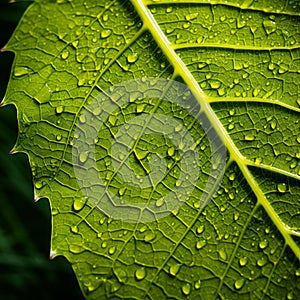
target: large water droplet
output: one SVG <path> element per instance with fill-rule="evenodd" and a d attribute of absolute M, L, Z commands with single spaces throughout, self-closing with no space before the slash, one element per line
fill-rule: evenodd
<path fill-rule="evenodd" d="M 67 59 L 69 55 L 69 51 L 63 51 L 61 55 L 61 58 L 65 60 L 66 59 Z"/>
<path fill-rule="evenodd" d="M 268 241 L 266 240 L 264 240 L 260 242 L 259 245 L 260 249 L 264 249 L 267 248 L 268 245 Z"/>
<path fill-rule="evenodd" d="M 198 241 L 196 244 L 196 249 L 198 249 L 198 250 L 203 248 L 206 244 L 206 240 L 200 240 L 202 241 Z"/>

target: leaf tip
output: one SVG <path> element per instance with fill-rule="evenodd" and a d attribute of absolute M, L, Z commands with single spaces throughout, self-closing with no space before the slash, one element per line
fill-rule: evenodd
<path fill-rule="evenodd" d="M 34 198 L 34 202 L 38 202 L 39 198 L 40 199 L 35 193 Z"/>
<path fill-rule="evenodd" d="M 49 257 L 51 261 L 52 260 L 56 257 L 56 251 L 52 250 L 51 249 Z"/>
<path fill-rule="evenodd" d="M 1 48 L 0 49 L 1 54 L 2 52 L 6 52 L 7 50 L 6 46 L 5 46 Z"/>
<path fill-rule="evenodd" d="M 9 154 L 13 155 L 19 152 L 14 148 L 10 150 Z"/>

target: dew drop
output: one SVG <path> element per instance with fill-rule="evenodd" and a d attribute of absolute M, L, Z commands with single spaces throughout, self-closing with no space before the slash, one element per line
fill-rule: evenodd
<path fill-rule="evenodd" d="M 122 196 L 123 196 L 126 190 L 126 188 L 125 187 L 121 187 L 118 191 L 119 195 Z"/>
<path fill-rule="evenodd" d="M 267 248 L 268 244 L 268 241 L 266 240 L 264 240 L 259 243 L 259 247 L 260 249 L 264 249 Z"/>
<path fill-rule="evenodd" d="M 263 267 L 267 262 L 264 258 L 259 259 L 257 260 L 257 264 L 259 267 Z"/>
<path fill-rule="evenodd" d="M 145 104 L 138 104 L 136 110 L 137 113 L 142 113 L 143 112 L 145 108 Z"/>
<path fill-rule="evenodd" d="M 138 54 L 136 53 L 132 53 L 128 55 L 127 58 L 127 62 L 130 64 L 132 64 L 136 62 L 138 58 Z"/>
<path fill-rule="evenodd" d="M 181 265 L 180 264 L 176 264 L 171 266 L 169 271 L 172 276 L 176 276 L 180 269 Z"/>
<path fill-rule="evenodd" d="M 137 269 L 135 272 L 135 277 L 137 280 L 141 280 L 145 278 L 146 274 L 146 272 L 145 268 L 139 268 L 141 269 Z"/>
<path fill-rule="evenodd" d="M 287 299 L 290 300 L 291 300 L 295 297 L 293 297 L 293 292 L 289 292 L 287 295 Z"/>
<path fill-rule="evenodd" d="M 230 173 L 229 179 L 230 181 L 234 181 L 235 179 L 235 175 L 233 172 L 231 175 Z"/>
<path fill-rule="evenodd" d="M 201 283 L 200 279 L 196 281 L 194 285 L 195 289 L 200 289 L 201 285 Z"/>
<path fill-rule="evenodd" d="M 146 234 L 144 240 L 146 241 L 144 242 L 149 242 L 155 239 L 156 236 L 155 235 L 153 232 L 150 232 Z"/>
<path fill-rule="evenodd" d="M 109 248 L 108 252 L 111 256 L 112 255 L 115 253 L 116 249 L 116 248 L 117 247 L 113 246 Z"/>
<path fill-rule="evenodd" d="M 234 284 L 235 289 L 239 290 L 240 289 L 242 288 L 245 282 L 246 281 L 242 278 L 237 280 L 236 280 Z"/>
<path fill-rule="evenodd" d="M 103 39 L 107 38 L 111 35 L 112 31 L 108 29 L 109 30 L 103 30 L 100 35 L 101 38 Z"/>
<path fill-rule="evenodd" d="M 83 197 L 81 198 L 76 198 L 73 203 L 73 209 L 76 211 L 80 211 L 85 205 L 87 200 L 85 200 L 87 199 Z"/>
<path fill-rule="evenodd" d="M 63 106 L 59 106 L 55 108 L 55 112 L 58 114 L 59 114 L 63 113 L 64 109 L 64 107 Z"/>
<path fill-rule="evenodd" d="M 219 250 L 219 255 L 220 259 L 224 260 L 224 262 L 227 258 L 227 254 L 225 250 L 226 249 L 223 249 Z"/>
<path fill-rule="evenodd" d="M 191 285 L 188 283 L 182 286 L 182 290 L 183 294 L 187 296 L 188 295 L 190 294 L 191 290 Z"/>
<path fill-rule="evenodd" d="M 71 244 L 70 246 L 69 244 L 69 251 L 74 254 L 78 254 L 83 252 L 84 250 L 84 248 L 80 247 L 82 246 L 76 245 Z"/>
<path fill-rule="evenodd" d="M 173 9 L 172 7 L 167 7 L 166 10 L 167 13 L 171 13 Z"/>
<path fill-rule="evenodd" d="M 235 125 L 233 124 L 229 124 L 227 128 L 229 129 L 227 130 L 231 130 L 234 129 Z"/>
<path fill-rule="evenodd" d="M 263 26 L 265 30 L 268 35 L 276 31 L 276 22 L 271 20 L 264 20 L 263 22 Z"/>
<path fill-rule="evenodd" d="M 62 136 L 60 134 L 56 136 L 56 139 L 57 141 L 61 141 L 62 140 Z"/>
<path fill-rule="evenodd" d="M 69 51 L 64 51 L 63 53 L 62 51 L 61 57 L 63 60 L 67 59 L 69 56 Z"/>
<path fill-rule="evenodd" d="M 239 263 L 241 267 L 242 265 L 242 267 L 246 265 L 247 263 L 247 258 L 245 257 L 241 258 L 240 257 Z"/>
<path fill-rule="evenodd" d="M 285 193 L 287 191 L 287 187 L 285 183 L 281 183 L 277 185 L 277 188 L 278 192 L 283 193 Z"/>
<path fill-rule="evenodd" d="M 37 182 L 36 180 L 34 185 L 36 189 L 41 189 L 43 186 L 44 185 L 43 182 L 38 180 Z"/>
<path fill-rule="evenodd" d="M 185 16 L 185 19 L 188 21 L 193 20 L 197 18 L 199 13 L 197 11 L 196 13 L 192 13 L 188 15 Z"/>
<path fill-rule="evenodd" d="M 247 134 L 249 135 L 245 135 L 245 141 L 251 141 L 255 140 L 255 135 L 251 134 Z"/>
<path fill-rule="evenodd" d="M 205 229 L 204 225 L 202 225 L 198 227 L 196 231 L 197 231 L 197 234 L 201 234 L 204 230 Z"/>
<path fill-rule="evenodd" d="M 300 144 L 300 136 L 298 137 L 296 138 L 298 139 L 296 139 L 299 144 Z"/>
<path fill-rule="evenodd" d="M 206 244 L 206 241 L 204 240 L 200 240 L 202 241 L 198 241 L 196 244 L 196 249 L 198 249 L 198 250 L 203 248 Z"/>
<path fill-rule="evenodd" d="M 300 268 L 299 268 L 295 271 L 295 275 L 298 277 L 300 277 Z"/>
<path fill-rule="evenodd" d="M 71 226 L 71 232 L 76 234 L 80 231 L 79 230 L 77 226 Z"/>
<path fill-rule="evenodd" d="M 79 159 L 80 163 L 85 163 L 87 161 L 88 155 L 86 152 L 82 152 L 81 154 L 80 152 Z"/>
<path fill-rule="evenodd" d="M 14 72 L 14 76 L 19 77 L 29 74 L 29 69 L 26 67 L 15 67 Z"/>
<path fill-rule="evenodd" d="M 217 89 L 220 88 L 221 84 L 219 81 L 211 81 L 210 83 L 210 87 L 213 89 Z"/>

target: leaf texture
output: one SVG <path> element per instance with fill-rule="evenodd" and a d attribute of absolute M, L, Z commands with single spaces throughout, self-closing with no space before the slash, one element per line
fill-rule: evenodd
<path fill-rule="evenodd" d="M 4 104 L 14 104 L 18 109 L 19 137 L 14 150 L 27 153 L 31 164 L 36 198 L 47 197 L 50 201 L 53 218 L 51 256 L 64 255 L 73 266 L 84 294 L 89 299 L 298 299 L 300 295 L 300 129 L 299 124 L 300 44 L 299 2 L 278 0 L 196 1 L 133 0 L 129 1 L 56 1 L 36 0 L 28 9 L 6 48 L 16 54 L 11 77 Z M 74 172 L 72 153 L 76 124 L 87 122 L 82 113 L 99 94 L 130 80 L 155 77 L 176 80 L 190 88 L 196 101 L 207 118 L 209 126 L 223 142 L 227 149 L 226 170 L 218 188 L 207 205 L 201 206 L 198 201 L 205 190 L 205 183 L 211 170 L 211 151 L 205 129 L 193 122 L 191 115 L 170 103 L 140 98 L 121 107 L 109 116 L 100 131 L 96 143 L 97 168 L 112 193 L 121 195 L 125 201 L 142 202 L 152 201 L 159 203 L 160 198 L 174 188 L 183 165 L 176 161 L 176 150 L 171 140 L 149 134 L 139 140 L 129 160 L 137 173 L 142 176 L 149 171 L 147 153 L 158 153 L 166 159 L 171 166 L 162 184 L 150 188 L 130 187 L 114 174 L 110 149 L 113 140 L 120 128 L 140 113 L 158 113 L 174 118 L 190 131 L 197 145 L 201 167 L 197 188 L 183 204 L 169 215 L 156 221 L 131 223 L 109 217 L 94 203 L 85 198 Z M 78 155 L 78 166 L 88 158 Z"/>

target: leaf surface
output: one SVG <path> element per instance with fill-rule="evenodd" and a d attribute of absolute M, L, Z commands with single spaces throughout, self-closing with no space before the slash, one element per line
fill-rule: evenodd
<path fill-rule="evenodd" d="M 300 298 L 300 186 L 300 153 L 299 100 L 300 66 L 299 1 L 264 0 L 254 1 L 161 1 L 157 0 L 107 1 L 48 1 L 38 0 L 31 4 L 6 48 L 16 54 L 11 77 L 4 104 L 15 104 L 18 110 L 19 132 L 18 141 L 14 150 L 28 153 L 33 175 L 36 200 L 44 196 L 50 200 L 53 218 L 51 256 L 64 255 L 73 266 L 85 296 L 89 299 L 294 299 Z M 78 161 L 74 163 L 74 146 L 77 124 L 86 124 L 84 111 L 88 111 L 93 100 L 114 86 L 120 87 L 129 80 L 155 77 L 175 80 L 185 84 L 192 92 L 195 103 L 200 103 L 201 111 L 207 118 L 209 126 L 205 129 L 186 111 L 165 101 L 157 101 L 161 94 L 148 100 L 134 95 L 135 102 L 129 98 L 140 91 L 121 90 L 121 95 L 128 95 L 128 103 L 108 115 L 100 130 L 94 124 L 89 129 L 99 131 L 95 144 L 95 157 L 99 174 L 110 192 L 129 202 L 143 203 L 152 202 L 164 207 L 159 201 L 175 187 L 184 165 L 176 156 L 178 152 L 171 140 L 157 134 L 144 134 L 135 144 L 128 158 L 128 163 L 140 177 L 152 172 L 147 154 L 157 153 L 167 161 L 168 171 L 161 183 L 151 187 L 131 186 L 115 175 L 114 160 L 126 161 L 124 157 L 112 157 L 111 146 L 120 128 L 141 113 L 166 115 L 173 118 L 190 132 L 198 150 L 201 169 L 193 191 L 182 205 L 167 216 L 151 222 L 129 222 L 109 217 L 101 209 L 101 204 L 86 198 L 74 173 L 88 158 L 89 152 L 78 153 Z M 211 130 L 222 140 L 227 149 L 226 170 L 216 191 L 211 195 L 205 189 L 212 166 L 210 141 L 206 133 Z M 206 192 L 209 197 L 205 205 L 199 205 L 199 200 Z M 91 119 L 98 114 L 94 111 L 90 111 Z"/>

